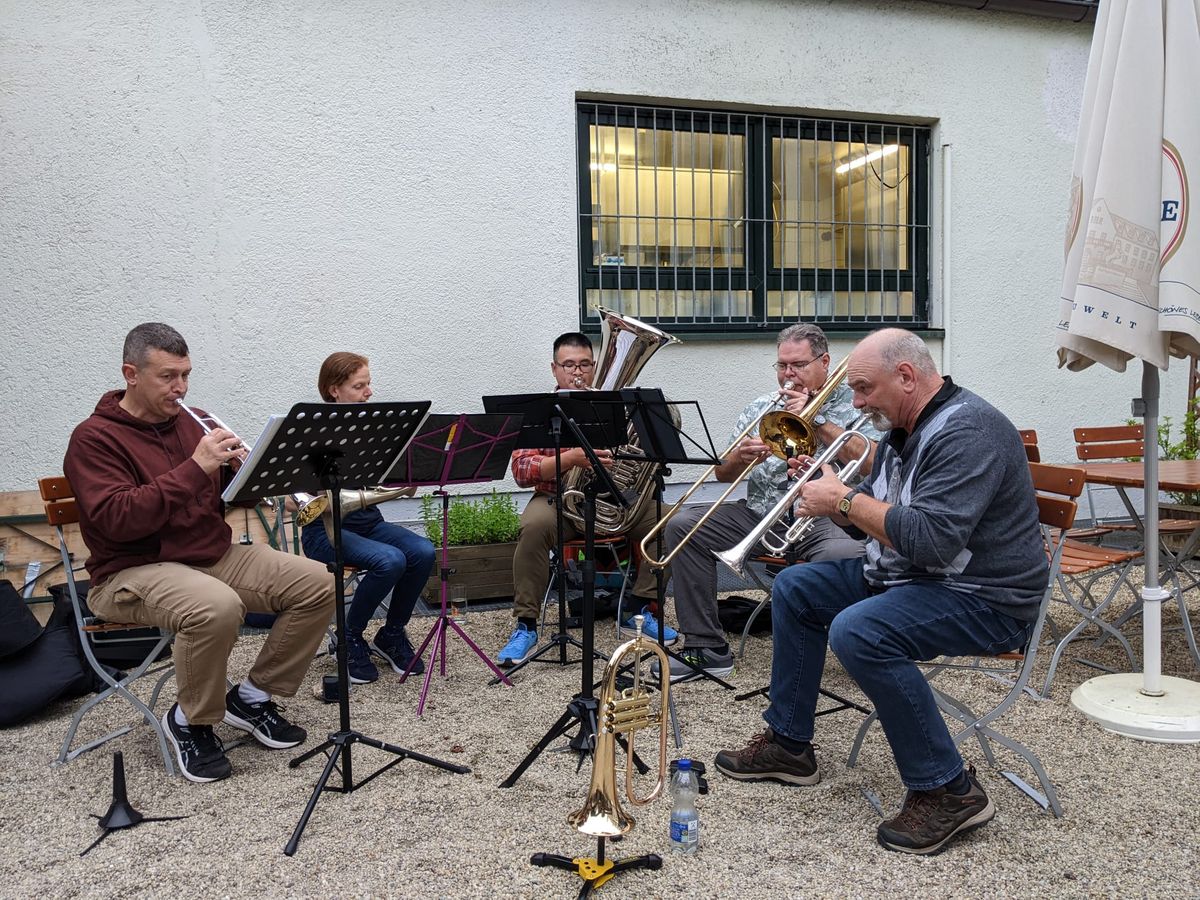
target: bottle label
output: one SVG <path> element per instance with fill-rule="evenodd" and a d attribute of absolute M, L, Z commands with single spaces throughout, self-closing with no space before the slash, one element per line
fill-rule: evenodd
<path fill-rule="evenodd" d="M 673 819 L 670 824 L 671 832 L 671 840 L 675 842 L 689 844 L 698 841 L 698 820 L 682 821 L 678 821 Z"/>

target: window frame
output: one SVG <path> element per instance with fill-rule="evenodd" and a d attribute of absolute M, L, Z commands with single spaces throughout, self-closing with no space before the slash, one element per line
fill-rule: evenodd
<path fill-rule="evenodd" d="M 580 326 L 585 330 L 598 331 L 600 319 L 588 309 L 588 292 L 603 290 L 746 292 L 750 300 L 750 315 L 699 319 L 683 316 L 649 316 L 644 313 L 630 313 L 674 333 L 719 338 L 772 334 L 796 320 L 816 322 L 829 332 L 863 332 L 891 324 L 919 332 L 931 330 L 932 304 L 930 277 L 932 127 L 903 121 L 872 121 L 805 116 L 751 110 L 668 107 L 618 101 L 576 99 L 577 207 Z M 591 127 L 647 128 L 653 125 L 658 131 L 744 135 L 744 189 L 746 234 L 742 266 L 717 268 L 631 264 L 612 267 L 597 264 L 592 234 Z M 772 139 L 815 139 L 821 142 L 901 143 L 907 147 L 909 166 L 909 216 L 901 226 L 908 231 L 906 254 L 907 270 L 859 267 L 785 267 L 773 265 L 775 221 L 766 214 L 772 181 Z M 867 292 L 912 292 L 913 316 L 767 316 L 769 294 L 782 291 Z"/>

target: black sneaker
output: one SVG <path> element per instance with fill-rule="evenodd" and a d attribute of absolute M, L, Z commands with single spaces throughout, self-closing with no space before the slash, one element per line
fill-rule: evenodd
<path fill-rule="evenodd" d="M 378 631 L 370 645 L 370 650 L 386 661 L 396 673 L 402 674 L 408 669 L 409 663 L 413 663 L 410 674 L 418 675 L 424 673 L 425 669 L 424 661 L 418 657 L 414 662 L 415 651 L 404 629 L 393 629 L 385 626 Z"/>
<path fill-rule="evenodd" d="M 161 721 L 168 740 L 173 745 L 180 769 L 185 778 L 194 782 L 203 783 L 221 780 L 230 776 L 232 768 L 224 752 L 223 746 L 210 725 L 199 725 L 179 726 L 175 720 L 176 702 L 164 713 Z"/>
<path fill-rule="evenodd" d="M 888 850 L 925 855 L 937 853 L 955 836 L 982 826 L 995 817 L 994 805 L 977 781 L 974 767 L 970 766 L 967 771 L 970 787 L 967 793 L 962 795 L 953 794 L 943 787 L 928 791 L 909 791 L 900 811 L 895 817 L 880 824 L 876 830 L 879 844 Z"/>
<path fill-rule="evenodd" d="M 701 670 L 715 677 L 723 678 L 734 672 L 734 659 L 731 649 L 722 654 L 711 648 L 692 648 L 683 650 L 679 655 L 680 659 L 671 657 L 669 670 L 671 683 L 683 680 L 702 677 L 697 670 Z M 659 665 L 656 661 L 651 664 L 651 676 L 655 679 L 659 678 Z"/>
<path fill-rule="evenodd" d="M 810 786 L 818 783 L 821 779 L 811 744 L 803 753 L 793 753 L 775 741 L 773 731 L 769 728 L 764 732 L 753 736 L 745 747 L 740 750 L 723 750 L 718 753 L 715 760 L 716 768 L 729 777 L 745 781 L 762 781 L 769 780 L 789 784 Z"/>
<path fill-rule="evenodd" d="M 366 642 L 361 636 L 348 635 L 346 640 L 347 650 L 347 665 L 351 684 L 363 684 L 375 682 L 379 676 L 379 671 L 370 656 L 370 650 Z"/>
<path fill-rule="evenodd" d="M 289 722 L 280 715 L 277 704 L 270 700 L 259 703 L 249 703 L 240 698 L 239 689 L 236 685 L 226 694 L 226 712 L 224 718 L 225 723 L 249 733 L 264 746 L 273 749 L 288 749 L 303 743 L 307 735 L 304 729 Z"/>

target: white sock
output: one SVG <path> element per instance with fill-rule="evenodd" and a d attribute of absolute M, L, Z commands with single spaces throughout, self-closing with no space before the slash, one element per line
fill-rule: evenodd
<path fill-rule="evenodd" d="M 247 678 L 242 681 L 239 686 L 238 691 L 240 698 L 245 702 L 252 704 L 262 703 L 270 700 L 271 695 L 263 691 L 256 686 Z"/>
<path fill-rule="evenodd" d="M 177 725 L 181 727 L 188 727 L 188 720 L 182 709 L 182 707 L 177 704 L 175 704 L 174 719 Z"/>

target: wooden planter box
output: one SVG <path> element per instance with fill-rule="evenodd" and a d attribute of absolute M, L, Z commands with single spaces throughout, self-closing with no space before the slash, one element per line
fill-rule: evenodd
<path fill-rule="evenodd" d="M 514 591 L 512 569 L 512 559 L 516 546 L 515 542 L 497 544 L 450 546 L 448 550 L 448 564 L 451 570 L 450 585 L 461 584 L 466 586 L 468 601 L 495 598 L 511 598 Z M 431 604 L 440 603 L 440 590 L 439 569 L 441 557 L 441 548 L 437 547 L 438 558 L 433 571 L 423 590 L 425 602 Z"/>

